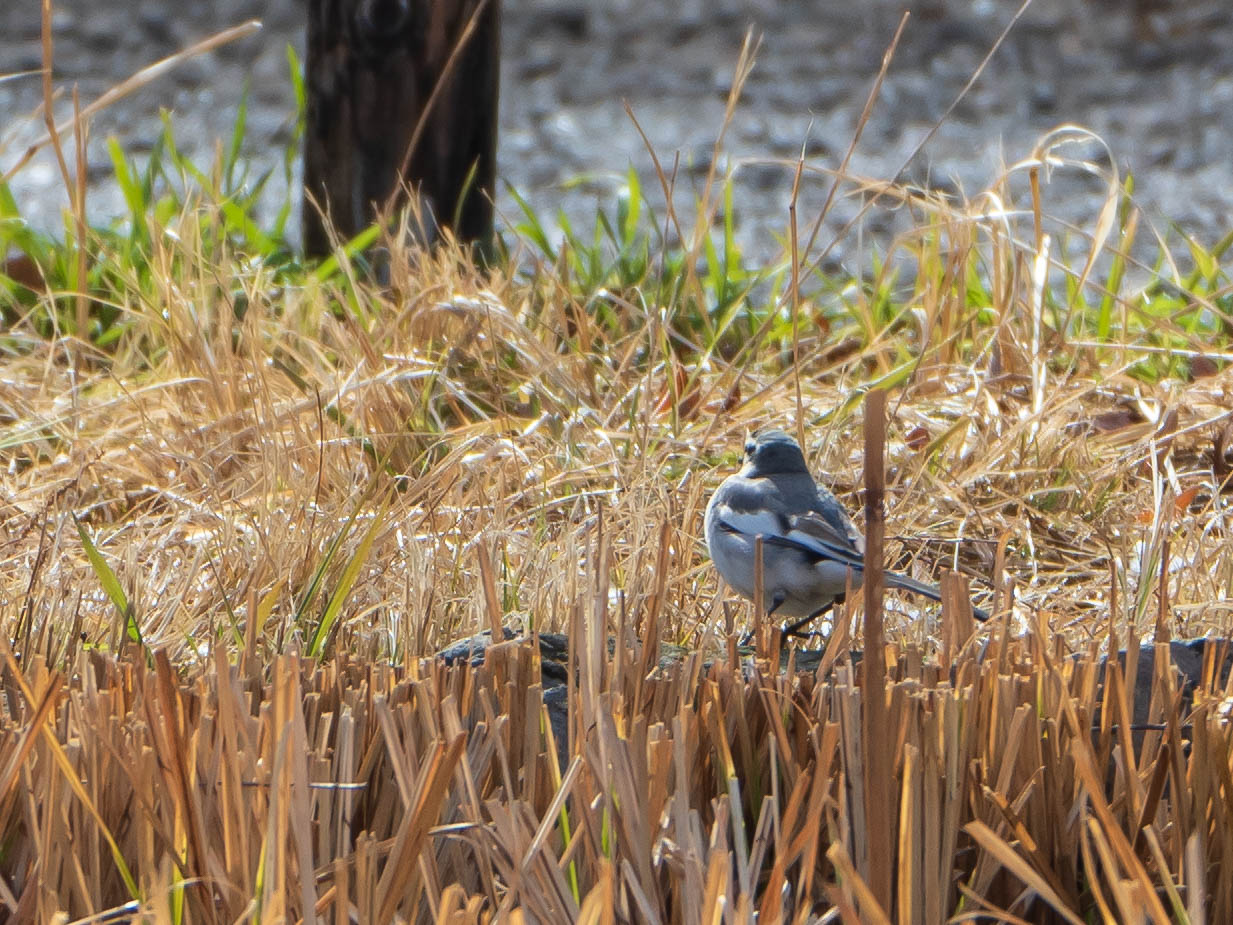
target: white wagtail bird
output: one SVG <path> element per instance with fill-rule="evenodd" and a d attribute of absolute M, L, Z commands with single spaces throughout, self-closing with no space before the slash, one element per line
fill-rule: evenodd
<path fill-rule="evenodd" d="M 799 620 L 784 627 L 784 635 L 798 635 L 803 627 L 843 600 L 851 571 L 853 587 L 860 586 L 863 570 L 864 539 L 834 495 L 813 480 L 798 442 L 782 430 L 770 429 L 759 432 L 746 442 L 743 467 L 719 486 L 709 501 L 705 516 L 705 538 L 712 561 L 725 582 L 745 598 L 753 600 L 755 592 L 755 540 L 762 537 L 763 579 L 762 612 Z M 940 603 L 940 589 L 887 570 L 884 574 L 886 586 L 908 590 Z M 981 621 L 989 619 L 985 611 L 973 607 L 974 616 Z"/>

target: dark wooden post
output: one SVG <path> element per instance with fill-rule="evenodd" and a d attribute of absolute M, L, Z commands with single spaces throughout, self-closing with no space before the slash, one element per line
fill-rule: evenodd
<path fill-rule="evenodd" d="M 434 240 L 440 227 L 450 227 L 461 241 L 487 243 L 492 237 L 499 74 L 500 0 L 310 0 L 308 7 L 306 74 L 307 112 L 304 157 L 305 200 L 302 218 L 305 254 L 318 257 L 330 251 L 327 222 L 345 239 L 407 202 L 405 192 L 408 187 L 418 195 L 425 243 Z"/>

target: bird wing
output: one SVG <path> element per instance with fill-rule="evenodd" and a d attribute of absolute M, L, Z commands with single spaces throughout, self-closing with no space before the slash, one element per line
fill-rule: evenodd
<path fill-rule="evenodd" d="M 761 536 L 765 544 L 797 549 L 820 560 L 830 560 L 859 569 L 863 566 L 863 539 L 854 531 L 841 531 L 832 520 L 817 512 L 789 515 L 778 515 L 766 509 L 743 510 L 727 504 L 719 504 L 715 512 L 719 527 L 726 531 L 752 537 Z"/>
<path fill-rule="evenodd" d="M 820 512 L 812 511 L 787 517 L 787 529 L 772 539 L 766 540 L 775 544 L 800 549 L 821 559 L 827 559 L 859 569 L 863 567 L 864 542 L 862 537 L 840 519 L 841 515 L 829 518 Z"/>

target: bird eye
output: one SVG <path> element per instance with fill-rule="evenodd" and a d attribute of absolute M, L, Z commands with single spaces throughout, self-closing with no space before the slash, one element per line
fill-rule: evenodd
<path fill-rule="evenodd" d="M 744 448 L 744 453 L 747 458 L 753 457 L 757 447 L 757 441 L 751 437 L 747 439 Z"/>

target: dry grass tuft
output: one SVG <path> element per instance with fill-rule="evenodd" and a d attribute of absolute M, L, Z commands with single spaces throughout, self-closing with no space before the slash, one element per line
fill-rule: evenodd
<path fill-rule="evenodd" d="M 716 916 L 800 921 L 831 906 L 863 921 L 937 922 L 956 914 L 1082 921 L 1096 909 L 1113 918 L 1167 921 L 1201 909 L 1214 922 L 1233 914 L 1228 796 L 1233 729 L 1216 707 L 1230 695 L 1209 675 L 1184 726 L 1175 673 L 1161 669 L 1151 695 L 1151 713 L 1164 730 L 1133 738 L 1124 725 L 1092 718 L 1130 715 L 1119 669 L 1100 695 L 1092 659 L 1058 659 L 1056 641 L 1034 634 L 985 659 L 959 658 L 953 686 L 915 649 L 890 648 L 884 730 L 894 764 L 869 775 L 859 721 L 864 693 L 847 665 L 829 682 L 719 663 L 700 673 L 696 659 L 650 675 L 631 669 L 643 655 L 639 643 L 613 657 L 596 635 L 581 631 L 569 693 L 567 766 L 559 768 L 535 650 L 523 643 L 498 646 L 478 668 L 425 661 L 400 670 L 347 656 L 230 665 L 220 654 L 185 679 L 161 653 L 153 662 L 79 651 L 71 679 L 37 657 L 20 667 L 6 648 L 4 722 L 0 726 L 0 824 L 11 846 L 3 860 L 4 900 L 14 921 L 46 920 L 58 909 L 75 916 L 123 909 L 153 921 L 325 920 L 346 921 L 485 921 L 518 913 L 535 920 L 712 921 Z M 896 904 L 882 911 L 864 886 L 872 857 L 894 866 Z M 894 832 L 889 841 L 872 842 L 865 824 L 867 782 L 876 780 Z"/>

